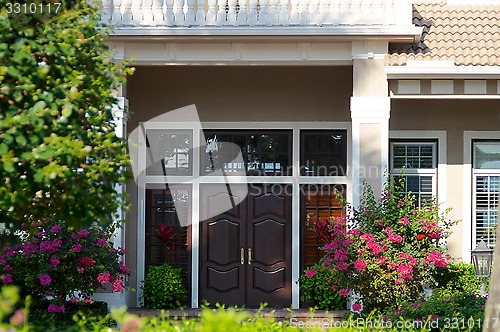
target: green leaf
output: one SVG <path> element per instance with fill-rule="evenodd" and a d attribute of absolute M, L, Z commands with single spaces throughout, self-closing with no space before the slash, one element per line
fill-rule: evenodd
<path fill-rule="evenodd" d="M 5 155 L 9 151 L 9 147 L 4 143 L 1 143 L 0 146 L 0 155 Z"/>
<path fill-rule="evenodd" d="M 11 173 L 15 171 L 14 166 L 14 164 L 10 161 L 4 161 L 3 164 L 3 166 L 6 172 Z"/>
<path fill-rule="evenodd" d="M 42 100 L 37 102 L 36 102 L 34 106 L 32 107 L 32 111 L 36 113 L 37 113 L 43 110 L 46 106 L 46 102 Z"/>
<path fill-rule="evenodd" d="M 66 103 L 63 107 L 62 113 L 63 117 L 65 117 L 67 118 L 71 116 L 73 108 L 73 105 L 69 103 Z"/>
<path fill-rule="evenodd" d="M 16 136 L 16 141 L 19 145 L 24 146 L 27 144 L 27 141 L 24 135 L 20 135 Z"/>

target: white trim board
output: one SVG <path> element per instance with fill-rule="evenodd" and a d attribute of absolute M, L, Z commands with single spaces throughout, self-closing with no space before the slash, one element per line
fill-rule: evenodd
<path fill-rule="evenodd" d="M 474 233 L 474 228 L 472 215 L 474 210 L 473 205 L 473 189 L 472 141 L 478 139 L 489 139 L 500 140 L 500 131 L 464 131 L 463 146 L 463 184 L 464 188 L 463 193 L 463 211 L 462 222 L 465 226 L 463 232 L 463 260 L 469 263 L 471 258 L 472 242 L 475 236 Z"/>

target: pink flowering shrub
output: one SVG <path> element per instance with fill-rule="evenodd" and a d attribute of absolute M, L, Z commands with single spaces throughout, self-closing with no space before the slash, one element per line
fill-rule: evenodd
<path fill-rule="evenodd" d="M 369 309 L 396 305 L 402 302 L 421 298 L 424 284 L 435 285 L 434 275 L 437 268 L 447 266 L 448 258 L 445 254 L 445 241 L 449 234 L 450 227 L 456 224 L 445 217 L 449 211 L 440 212 L 436 203 L 432 201 L 423 207 L 416 207 L 414 195 L 403 193 L 404 184 L 401 180 L 394 185 L 388 184 L 381 195 L 381 199 L 376 200 L 370 187 L 365 186 L 359 209 L 346 204 L 348 217 L 332 219 L 318 222 L 317 227 L 318 233 L 326 243 L 323 249 L 326 255 L 323 261 L 324 267 L 339 273 L 338 288 L 344 295 L 346 288 L 361 296 L 364 307 Z M 362 308 L 356 304 L 356 309 Z"/>
<path fill-rule="evenodd" d="M 128 268 L 124 265 L 122 258 L 125 253 L 124 249 L 115 249 L 110 241 L 114 229 L 110 228 L 105 230 L 97 226 L 93 226 L 88 229 L 70 229 L 63 223 L 54 223 L 49 220 L 38 224 L 39 232 L 35 235 L 25 235 L 22 243 L 12 246 L 3 248 L 0 257 L 0 279 L 3 284 L 13 284 L 19 286 L 23 296 L 32 295 L 36 301 L 51 300 L 46 311 L 56 313 L 64 313 L 66 301 L 76 302 L 81 301 L 88 301 L 97 288 L 109 285 L 110 289 L 120 293 L 123 289 L 124 276 L 129 274 Z"/>

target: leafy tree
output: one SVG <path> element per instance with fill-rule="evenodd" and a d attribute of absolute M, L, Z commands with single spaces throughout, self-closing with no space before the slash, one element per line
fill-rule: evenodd
<path fill-rule="evenodd" d="M 121 63 L 114 63 L 110 56 L 110 50 L 105 44 L 107 29 L 99 22 L 98 9 L 81 0 L 39 0 L 25 1 L 28 6 L 17 11 L 7 4 L 13 1 L 0 0 L 0 115 L 0 222 L 5 224 L 11 235 L 20 228 L 33 232 L 38 221 L 46 219 L 63 220 L 70 226 L 87 226 L 96 221 L 102 224 L 109 224 L 123 199 L 115 190 L 115 184 L 125 182 L 129 174 L 124 170 L 129 161 L 124 142 L 115 136 L 111 106 L 117 102 L 112 93 L 132 70 Z M 44 12 L 28 10 L 31 3 L 37 4 Z M 56 13 L 56 2 L 62 2 Z M 3 242 L 8 238 L 3 234 Z"/>

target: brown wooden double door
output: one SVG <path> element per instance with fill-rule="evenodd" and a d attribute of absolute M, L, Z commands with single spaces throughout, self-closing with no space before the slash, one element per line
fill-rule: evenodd
<path fill-rule="evenodd" d="M 257 306 L 264 302 L 271 306 L 291 306 L 291 189 L 291 185 L 252 185 L 248 185 L 248 197 L 241 200 L 237 193 L 232 195 L 235 202 L 241 202 L 232 209 L 202 222 L 201 229 L 200 289 L 201 300 L 214 304 Z M 221 185 L 219 190 L 201 188 L 201 208 L 208 208 L 222 195 L 231 195 Z"/>

